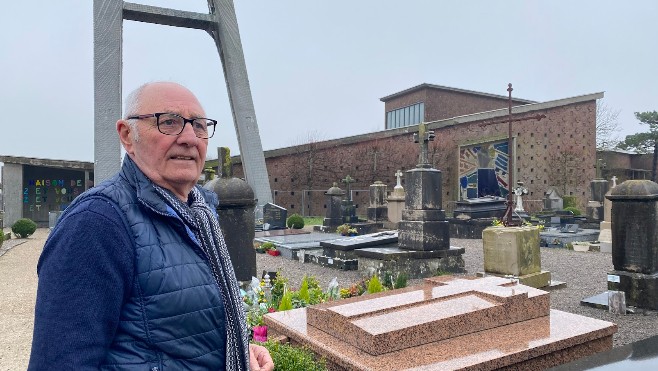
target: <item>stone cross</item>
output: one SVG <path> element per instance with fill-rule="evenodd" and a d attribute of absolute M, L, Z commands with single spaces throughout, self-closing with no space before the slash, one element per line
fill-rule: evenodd
<path fill-rule="evenodd" d="M 598 159 L 596 163 L 596 179 L 602 179 L 602 175 L 601 173 L 602 167 L 605 167 L 605 163 L 603 163 L 603 159 Z"/>
<path fill-rule="evenodd" d="M 414 134 L 414 142 L 419 143 L 420 147 L 419 162 L 417 167 L 423 168 L 427 168 L 431 167 L 428 157 L 428 141 L 434 141 L 435 135 L 433 130 L 427 130 L 427 124 L 423 122 L 418 124 L 418 132 Z"/>
<path fill-rule="evenodd" d="M 611 179 L 612 183 L 611 189 L 612 188 L 616 187 L 617 183 L 617 179 L 619 179 L 615 176 L 614 175 Z"/>
<path fill-rule="evenodd" d="M 403 172 L 402 174 L 401 170 L 397 170 L 397 172 L 393 175 L 395 175 L 397 179 L 397 183 L 395 187 L 396 188 L 402 188 L 401 183 L 401 177 L 403 176 Z"/>
<path fill-rule="evenodd" d="M 356 182 L 355 178 L 354 180 L 350 175 L 347 175 L 346 178 L 341 180 L 341 182 L 345 183 L 347 188 L 348 200 L 352 201 L 351 190 L 351 185 L 349 184 Z"/>
<path fill-rule="evenodd" d="M 522 196 L 528 193 L 528 189 L 524 187 L 523 186 L 523 182 L 519 181 L 518 183 L 517 181 L 517 187 L 515 188 L 513 193 L 516 195 L 516 206 L 514 210 L 516 212 L 525 212 L 522 202 Z"/>

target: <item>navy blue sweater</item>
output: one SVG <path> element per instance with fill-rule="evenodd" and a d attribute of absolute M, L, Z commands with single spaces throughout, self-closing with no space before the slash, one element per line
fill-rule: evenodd
<path fill-rule="evenodd" d="M 39 278 L 32 349 L 29 370 L 43 370 L 55 368 L 61 370 L 96 370 L 104 359 L 115 334 L 123 302 L 129 297 L 134 273 L 134 260 L 133 245 L 118 210 L 108 202 L 99 198 L 92 198 L 77 205 L 74 211 L 66 215 L 66 224 L 76 228 L 55 228 L 47 241 L 37 267 Z"/>

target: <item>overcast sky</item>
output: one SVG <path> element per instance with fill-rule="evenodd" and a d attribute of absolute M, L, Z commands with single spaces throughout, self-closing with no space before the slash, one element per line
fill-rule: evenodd
<path fill-rule="evenodd" d="M 646 130 L 634 120 L 633 112 L 658 110 L 658 45 L 655 21 L 658 14 L 658 1 L 479 1 L 391 0 L 273 1 L 237 0 L 235 5 L 263 148 L 267 150 L 302 143 L 307 136 L 330 139 L 380 130 L 384 128 L 384 103 L 378 99 L 424 82 L 506 96 L 507 82 L 513 82 L 515 96 L 540 102 L 603 91 L 608 108 L 620 111 L 621 136 Z M 22 1 L 2 0 L 0 18 L 3 26 L 0 35 L 0 111 L 5 113 L 0 134 L 0 155 L 87 161 L 93 161 L 93 27 L 92 0 Z M 221 127 L 209 143 L 209 157 L 216 157 L 217 146 L 227 146 L 237 155 L 238 147 L 220 61 L 212 39 L 202 31 L 124 21 L 123 96 L 146 81 L 169 80 L 180 82 L 195 91 L 210 117 L 219 120 Z M 136 0 L 132 2 L 207 13 L 206 0 Z"/>

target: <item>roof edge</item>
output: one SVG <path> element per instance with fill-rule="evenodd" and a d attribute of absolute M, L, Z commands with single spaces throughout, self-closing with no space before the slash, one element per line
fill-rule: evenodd
<path fill-rule="evenodd" d="M 503 99 L 507 99 L 510 97 L 506 96 L 500 95 L 464 89 L 450 87 L 425 83 L 421 84 L 393 94 L 380 98 L 380 101 L 385 102 L 394 98 L 411 93 L 412 92 L 426 88 L 432 89 L 452 91 L 455 92 L 488 97 L 492 98 Z M 512 100 L 517 102 L 529 104 L 534 103 L 538 103 L 535 101 L 519 98 L 512 97 Z"/>
<path fill-rule="evenodd" d="M 323 141 L 315 142 L 319 149 L 335 146 L 356 143 L 366 139 L 370 136 L 376 136 L 376 138 L 383 138 L 395 136 L 406 133 L 413 133 L 418 131 L 418 124 L 405 127 L 385 130 Z M 512 107 L 513 114 L 526 113 L 544 110 L 557 107 L 600 99 L 604 98 L 604 92 L 597 92 L 573 97 L 560 99 L 541 103 L 537 103 Z M 441 128 L 476 121 L 481 121 L 501 117 L 508 115 L 508 108 L 466 115 L 427 123 L 429 128 Z M 300 151 L 300 147 L 308 144 L 299 145 L 286 147 L 264 151 L 264 158 L 268 158 L 281 156 L 295 153 Z M 239 154 L 231 158 L 233 163 L 241 163 L 241 158 Z"/>

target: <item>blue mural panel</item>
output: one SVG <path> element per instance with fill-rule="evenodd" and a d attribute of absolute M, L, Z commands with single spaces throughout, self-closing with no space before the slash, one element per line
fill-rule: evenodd
<path fill-rule="evenodd" d="M 499 141 L 477 144 L 470 146 L 465 146 L 460 148 L 459 168 L 459 175 L 460 199 L 493 196 L 506 197 L 508 193 L 507 189 L 508 159 L 508 144 L 507 139 Z"/>

